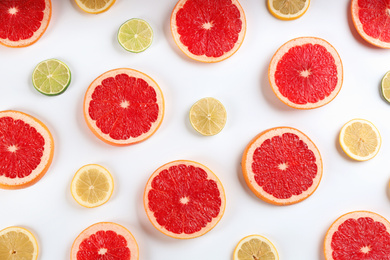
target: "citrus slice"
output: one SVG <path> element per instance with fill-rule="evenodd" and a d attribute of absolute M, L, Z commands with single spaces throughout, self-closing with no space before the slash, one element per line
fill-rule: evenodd
<path fill-rule="evenodd" d="M 65 63 L 56 59 L 51 59 L 40 62 L 36 67 L 33 72 L 32 77 L 33 87 L 41 93 L 49 96 L 58 95 L 62 93 L 66 90 L 70 83 L 71 79 L 71 74 L 69 69 Z"/>
<path fill-rule="evenodd" d="M 35 183 L 42 178 L 47 171 L 52 161 L 54 150 L 54 144 L 52 136 L 47 127 L 39 120 L 31 116 L 21 112 L 8 110 L 8 111 L 0 111 L 0 188 L 9 189 L 17 189 L 27 187 Z"/>
<path fill-rule="evenodd" d="M 191 107 L 189 116 L 191 124 L 194 128 L 197 131 L 203 135 L 209 136 L 214 135 L 220 132 L 224 127 L 226 123 L 226 111 L 222 103 L 214 98 L 208 97 L 202 99 L 198 101 Z"/>
<path fill-rule="evenodd" d="M 388 1 L 374 0 L 351 0 L 351 6 L 352 20 L 355 28 L 362 38 L 369 43 L 382 48 L 390 48 L 390 19 L 389 15 L 390 11 L 390 5 Z"/>
<path fill-rule="evenodd" d="M 390 71 L 388 71 L 384 76 L 382 79 L 381 84 L 381 89 L 382 95 L 386 101 L 390 103 Z"/>
<path fill-rule="evenodd" d="M 323 168 L 321 156 L 315 144 L 304 134 L 298 130 L 290 127 L 277 127 L 266 130 L 259 134 L 249 143 L 244 152 L 242 159 L 242 167 L 244 178 L 248 186 L 256 196 L 271 204 L 280 205 L 287 205 L 299 202 L 309 197 L 317 188 L 321 180 Z"/>
<path fill-rule="evenodd" d="M 268 7 L 272 15 L 279 19 L 284 20 L 291 20 L 296 19 L 302 16 L 307 10 L 310 4 L 310 0 L 268 0 Z"/>
<path fill-rule="evenodd" d="M 115 2 L 115 0 L 75 0 L 76 4 L 84 11 L 88 13 L 95 14 L 101 13 L 107 11 Z"/>
<path fill-rule="evenodd" d="M 226 203 L 225 194 L 222 184 L 210 169 L 196 162 L 184 160 L 169 162 L 157 169 L 150 177 L 145 188 L 144 197 L 144 205 L 146 213 L 153 226 L 158 230 L 164 234 L 171 237 L 181 239 L 188 239 L 198 237 L 203 235 L 209 231 L 219 222 L 223 215 Z"/>
<path fill-rule="evenodd" d="M 46 30 L 49 24 L 51 17 L 52 8 L 50 0 L 30 0 L 28 1 L 1 1 L 0 6 L 0 15 L 1 19 L 0 26 L 0 44 L 10 47 L 26 47 L 38 41 Z"/>
<path fill-rule="evenodd" d="M 346 154 L 351 158 L 360 161 L 365 161 L 371 159 L 376 156 L 379 151 L 381 144 L 381 137 L 379 132 L 377 128 L 370 122 L 366 120 L 362 119 L 353 119 L 345 124 L 342 128 L 339 135 L 339 140 L 341 147 Z"/>
<path fill-rule="evenodd" d="M 77 171 L 73 178 L 71 185 L 71 192 L 74 199 L 82 206 L 90 208 L 99 206 L 107 202 L 111 196 L 113 192 L 114 186 L 114 182 L 112 176 L 108 170 L 101 166 L 96 164 L 90 164 L 82 167 Z"/>
<path fill-rule="evenodd" d="M 112 70 L 105 73 L 100 76 L 93 81 L 86 92 L 84 100 L 84 116 L 88 126 L 96 136 L 105 142 L 112 145 L 129 145 L 143 141 L 153 135 L 160 125 L 162 121 L 164 113 L 164 102 L 163 95 L 159 87 L 155 81 L 145 74 L 135 70 L 126 68 Z"/>
<path fill-rule="evenodd" d="M 266 238 L 260 235 L 250 235 L 240 240 L 235 249 L 233 255 L 233 260 L 278 260 L 279 258 L 277 251 L 274 245 Z"/>
<path fill-rule="evenodd" d="M 28 230 L 24 228 L 12 226 L 4 229 L 0 231 L 0 259 L 8 260 L 36 260 L 38 256 L 38 244 L 36 239 L 32 233 Z"/>
<path fill-rule="evenodd" d="M 110 222 L 101 222 L 92 225 L 81 232 L 75 240 L 72 246 L 70 260 L 89 260 L 106 259 L 129 260 L 139 260 L 139 251 L 137 243 L 130 231 L 118 224 Z"/>
<path fill-rule="evenodd" d="M 277 50 L 272 59 L 269 66 L 269 81 L 272 88 L 277 97 L 288 106 L 299 109 L 313 109 L 325 105 L 335 98 L 341 89 L 343 80 L 343 69 L 340 57 L 334 47 L 324 40 L 319 38 L 311 37 L 301 37 L 289 41 L 283 45 Z"/>
<path fill-rule="evenodd" d="M 216 0 L 212 1 L 206 0 L 179 0 L 173 10 L 171 17 L 171 29 L 174 41 L 181 51 L 186 55 L 192 59 L 203 62 L 219 62 L 233 55 L 240 47 L 244 39 L 246 30 L 246 20 L 244 12 L 242 8 L 237 0 Z"/>
<path fill-rule="evenodd" d="M 141 52 L 145 50 L 151 45 L 153 38 L 153 32 L 151 26 L 145 21 L 141 19 L 134 18 L 127 21 L 120 26 L 117 37 L 120 44 L 125 50 L 132 52 L 137 53 Z"/>
<path fill-rule="evenodd" d="M 354 211 L 341 216 L 331 225 L 326 234 L 324 242 L 324 252 L 326 260 L 362 259 L 379 260 L 389 259 L 390 253 L 390 223 L 383 217 L 376 213 L 365 211 Z"/>

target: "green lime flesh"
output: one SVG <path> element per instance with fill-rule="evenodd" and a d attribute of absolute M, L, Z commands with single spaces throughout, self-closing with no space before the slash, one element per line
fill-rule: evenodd
<path fill-rule="evenodd" d="M 151 44 L 153 40 L 153 32 L 151 27 L 145 20 L 134 18 L 127 21 L 120 26 L 117 36 L 118 41 L 122 47 L 126 50 L 134 53 L 138 53 L 143 51 L 147 49 Z"/>

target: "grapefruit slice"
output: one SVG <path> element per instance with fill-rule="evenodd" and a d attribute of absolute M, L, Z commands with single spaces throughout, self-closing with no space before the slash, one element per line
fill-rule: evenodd
<path fill-rule="evenodd" d="M 24 228 L 15 226 L 6 228 L 0 231 L 0 259 L 8 260 L 36 260 L 38 257 L 38 243 L 36 239 L 32 233 L 28 230 Z"/>
<path fill-rule="evenodd" d="M 278 252 L 272 242 L 266 238 L 260 235 L 250 235 L 240 240 L 235 249 L 233 255 L 233 260 L 279 260 Z"/>
<path fill-rule="evenodd" d="M 242 160 L 242 168 L 244 177 L 247 184 L 254 194 L 265 201 L 277 205 L 287 205 L 299 202 L 307 198 L 315 191 L 319 184 L 321 179 L 323 166 L 320 154 L 314 143 L 304 134 L 298 130 L 290 127 L 275 127 L 267 130 L 261 133 L 254 138 L 245 149 Z"/>
<path fill-rule="evenodd" d="M 366 259 L 375 260 L 385 260 L 390 259 L 390 223 L 383 217 L 375 213 L 367 211 L 354 211 L 341 216 L 332 224 L 326 234 L 324 242 L 324 252 L 326 260 Z"/>
<path fill-rule="evenodd" d="M 337 52 L 332 45 L 322 39 L 313 37 L 301 37 L 289 41 L 280 47 L 276 52 L 271 60 L 269 67 L 269 81 L 272 88 L 277 97 L 288 106 L 299 109 L 311 109 L 323 106 L 335 98 L 341 89 L 343 80 L 343 69 L 341 60 Z"/>
<path fill-rule="evenodd" d="M 244 39 L 246 30 L 246 20 L 244 12 L 242 8 L 237 0 L 216 0 L 212 1 L 206 0 L 179 0 L 173 10 L 171 17 L 171 30 L 175 43 L 185 55 L 195 60 L 203 62 L 219 62 L 233 55 L 240 47 Z"/>
<path fill-rule="evenodd" d="M 307 10 L 310 4 L 310 0 L 268 0 L 267 2 L 268 8 L 273 16 L 279 19 L 284 20 L 293 20 L 298 18 L 302 16 Z"/>
<path fill-rule="evenodd" d="M 390 48 L 390 5 L 389 1 L 375 0 L 351 0 L 351 7 L 352 19 L 354 26 L 363 39 L 369 43 L 382 48 Z"/>
<path fill-rule="evenodd" d="M 148 217 L 155 228 L 164 234 L 171 237 L 181 239 L 188 239 L 198 237 L 203 235 L 209 231 L 219 222 L 223 215 L 226 203 L 225 194 L 222 184 L 212 171 L 206 167 L 196 162 L 184 160 L 179 160 L 165 164 L 159 168 L 152 174 L 147 183 L 144 194 L 144 206 Z"/>
<path fill-rule="evenodd" d="M 35 183 L 42 178 L 48 169 L 52 161 L 54 150 L 54 144 L 52 136 L 48 128 L 36 118 L 21 112 L 8 110 L 10 111 L 0 111 L 0 188 L 9 189 L 17 189 L 27 187 Z"/>
<path fill-rule="evenodd" d="M 87 125 L 98 138 L 109 144 L 120 146 L 134 144 L 145 140 L 154 134 L 159 127 L 162 121 L 164 113 L 164 102 L 163 95 L 159 87 L 155 81 L 145 74 L 135 70 L 126 68 L 121 68 L 109 71 L 96 78 L 91 84 L 86 92 L 84 100 L 84 115 Z"/>
<path fill-rule="evenodd" d="M 139 251 L 137 243 L 132 234 L 124 227 L 118 224 L 110 222 L 101 222 L 92 225 L 80 233 L 78 237 L 75 240 L 72 246 L 70 260 L 91 260 L 104 259 L 127 260 L 139 260 Z"/>
<path fill-rule="evenodd" d="M 10 47 L 23 47 L 28 46 L 34 43 L 42 36 L 49 24 L 51 16 L 51 11 L 52 9 L 50 0 L 17 0 L 13 1 L 0 1 L 0 16 L 1 20 L 0 25 L 0 44 Z"/>

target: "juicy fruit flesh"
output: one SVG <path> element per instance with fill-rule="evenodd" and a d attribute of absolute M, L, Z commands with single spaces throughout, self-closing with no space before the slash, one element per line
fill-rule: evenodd
<path fill-rule="evenodd" d="M 62 91 L 66 87 L 69 82 L 70 78 L 70 74 L 68 68 L 64 65 L 57 61 L 53 60 L 51 60 L 40 63 L 35 70 L 33 76 L 33 81 L 35 86 L 41 91 L 45 93 L 52 94 L 58 93 Z"/>
<path fill-rule="evenodd" d="M 239 9 L 229 0 L 217 0 L 213 1 L 195 0 L 188 0 L 184 5 L 177 13 L 176 19 L 177 31 L 180 36 L 180 40 L 184 45 L 188 47 L 188 51 L 197 56 L 205 55 L 208 57 L 221 57 L 223 54 L 232 50 L 238 40 L 238 36 L 242 29 L 242 18 Z"/>
<path fill-rule="evenodd" d="M 93 204 L 101 201 L 105 199 L 109 194 L 110 187 L 109 182 L 106 176 L 97 169 L 90 169 L 81 173 L 76 186 L 76 190 L 77 194 L 83 201 L 87 201 L 88 203 Z"/>
<path fill-rule="evenodd" d="M 27 235 L 21 232 L 14 231 L 10 231 L 0 236 L 0 258 L 3 259 L 15 260 L 20 259 L 33 259 L 34 255 L 36 254 L 34 245 L 30 239 Z"/>
<path fill-rule="evenodd" d="M 241 247 L 238 252 L 238 259 L 236 260 L 275 260 L 276 258 L 274 253 L 273 253 L 271 248 L 267 243 L 256 238 L 253 238 L 246 242 L 241 245 Z"/>
<path fill-rule="evenodd" d="M 105 7 L 109 1 L 110 0 L 80 0 L 87 8 L 92 9 L 100 9 Z"/>
<path fill-rule="evenodd" d="M 308 43 L 299 46 L 295 46 L 289 49 L 278 62 L 275 74 L 275 82 L 281 94 L 295 104 L 299 104 L 316 103 L 326 98 L 335 90 L 338 81 L 337 70 L 334 58 L 326 49 L 326 48 L 318 44 L 312 44 Z"/>
<path fill-rule="evenodd" d="M 4 176 L 11 179 L 28 177 L 36 167 L 40 164 L 44 149 L 45 140 L 40 133 L 38 133 L 36 129 L 25 123 L 21 120 L 15 120 L 10 117 L 2 117 L 0 120 L 0 176 Z"/>
<path fill-rule="evenodd" d="M 275 136 L 270 139 L 265 140 L 254 152 L 253 157 L 252 169 L 256 183 L 263 188 L 264 191 L 279 199 L 286 199 L 290 198 L 294 195 L 299 195 L 313 185 L 313 179 L 317 176 L 318 170 L 314 153 L 308 147 L 306 143 L 300 140 L 298 136 L 292 133 L 285 133 L 280 136 Z"/>
<path fill-rule="evenodd" d="M 122 25 L 119 31 L 118 39 L 121 44 L 125 49 L 130 51 L 139 52 L 144 50 L 149 47 L 152 41 L 153 36 L 153 32 L 151 28 L 145 21 L 138 19 L 131 19 L 131 20 Z"/>
<path fill-rule="evenodd" d="M 222 203 L 219 190 L 216 182 L 207 178 L 207 173 L 202 169 L 198 167 L 181 164 L 176 166 L 172 166 L 167 169 L 162 170 L 159 174 L 154 177 L 151 184 L 151 188 L 148 194 L 149 201 L 148 206 L 153 213 L 159 225 L 163 226 L 167 230 L 176 234 L 192 234 L 199 231 L 215 218 L 219 215 Z"/>
<path fill-rule="evenodd" d="M 16 0 L 12 1 L 0 1 L 0 15 L 1 19 L 0 26 L 0 39 L 8 39 L 11 41 L 15 41 L 23 40 L 31 38 L 36 31 L 41 27 L 41 21 L 43 20 L 45 7 L 45 0 Z"/>
<path fill-rule="evenodd" d="M 131 77 L 125 74 L 120 74 L 113 77 L 109 77 L 103 80 L 100 85 L 96 87 L 92 95 L 92 99 L 89 104 L 89 108 L 88 113 L 92 120 L 96 121 L 96 126 L 105 134 L 116 140 L 125 140 L 137 137 L 149 131 L 153 123 L 158 119 L 159 109 L 156 93 L 153 87 L 149 86 L 147 82 L 140 78 Z"/>
<path fill-rule="evenodd" d="M 98 231 L 82 241 L 80 245 L 77 254 L 77 260 L 127 260 L 131 259 L 131 253 L 126 240 L 123 236 L 111 230 L 105 231 Z"/>
<path fill-rule="evenodd" d="M 354 154 L 364 157 L 366 157 L 375 152 L 379 144 L 378 141 L 378 137 L 376 133 L 375 133 L 370 125 L 359 122 L 354 122 L 346 128 L 345 133 L 343 140 L 346 145 L 350 151 Z"/>
<path fill-rule="evenodd" d="M 358 5 L 359 9 L 358 14 L 360 22 L 362 23 L 364 32 L 368 35 L 376 39 L 378 39 L 384 42 L 390 42 L 390 1 L 368 0 L 358 0 Z"/>
<path fill-rule="evenodd" d="M 335 260 L 358 259 L 380 260 L 389 259 L 390 253 L 390 235 L 386 228 L 386 226 L 380 222 L 375 221 L 369 217 L 362 217 L 357 219 L 348 219 L 339 226 L 337 231 L 333 235 L 331 245 L 333 251 L 332 255 Z"/>
<path fill-rule="evenodd" d="M 389 102 L 390 102 L 390 72 L 386 73 L 382 80 L 381 87 L 382 85 L 382 93 L 384 98 Z"/>
<path fill-rule="evenodd" d="M 274 9 L 278 10 L 281 13 L 285 15 L 294 14 L 295 14 L 301 11 L 305 6 L 307 0 L 274 0 L 272 3 Z"/>

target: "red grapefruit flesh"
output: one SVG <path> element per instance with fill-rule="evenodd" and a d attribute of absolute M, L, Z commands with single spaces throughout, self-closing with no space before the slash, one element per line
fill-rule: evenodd
<path fill-rule="evenodd" d="M 112 70 L 103 74 L 93 81 L 86 92 L 84 100 L 84 116 L 88 126 L 96 136 L 107 143 L 114 145 L 128 145 L 140 142 L 150 137 L 159 127 L 162 121 L 164 112 L 164 101 L 162 92 L 155 81 L 145 74 L 135 70 L 126 68 Z"/>
<path fill-rule="evenodd" d="M 319 184 L 322 176 L 322 160 L 319 152 L 315 145 L 308 137 L 298 130 L 290 127 L 277 127 L 265 131 L 256 136 L 245 149 L 242 160 L 242 167 L 244 178 L 249 188 L 260 198 L 267 202 L 277 205 L 287 205 L 299 202 L 307 198 L 315 191 Z"/>
<path fill-rule="evenodd" d="M 390 48 L 390 1 L 386 0 L 351 0 L 351 6 L 352 20 L 355 27 L 357 31 L 362 37 L 366 41 L 376 46 L 383 48 Z"/>
<path fill-rule="evenodd" d="M 209 169 L 198 163 L 185 160 L 171 162 L 162 166 L 153 173 L 146 185 L 144 196 L 144 206 L 148 217 L 154 227 L 164 234 L 174 238 L 185 239 L 199 237 L 212 229 L 219 221 L 223 215 L 226 203 L 224 190 L 220 181 Z"/>
<path fill-rule="evenodd" d="M 177 46 L 189 57 L 195 60 L 203 62 L 219 62 L 233 55 L 240 47 L 244 39 L 246 30 L 246 20 L 244 12 L 242 8 L 237 0 L 216 0 L 212 1 L 204 0 L 180 0 L 176 5 L 171 16 L 171 29 L 174 40 Z"/>
<path fill-rule="evenodd" d="M 9 47 L 23 47 L 28 46 L 36 42 L 43 34 L 48 26 L 51 16 L 51 0 L 4 0 L 0 2 L 0 43 Z"/>
<path fill-rule="evenodd" d="M 375 213 L 366 211 L 354 211 L 346 214 L 337 219 L 330 227 L 325 237 L 324 248 L 324 252 L 326 260 L 359 260 L 363 259 L 372 260 L 390 260 L 390 223 L 383 217 Z"/>
<path fill-rule="evenodd" d="M 70 259 L 73 260 L 139 260 L 139 251 L 137 243 L 132 234 L 124 227 L 115 223 L 109 222 L 101 222 L 93 225 L 84 230 L 75 240 L 72 246 Z"/>
<path fill-rule="evenodd" d="M 343 80 L 343 70 L 341 60 L 337 52 L 332 45 L 322 39 L 313 37 L 301 37 L 289 41 L 280 47 L 274 55 L 269 66 L 269 81 L 272 88 L 277 97 L 283 102 L 291 107 L 299 109 L 313 109 L 325 105 L 335 98 L 341 89 Z"/>
<path fill-rule="evenodd" d="M 52 161 L 54 150 L 54 143 L 51 133 L 45 125 L 37 119 L 24 113 L 17 111 L 0 111 L 0 188 L 9 189 L 17 189 L 27 187 L 35 183 L 42 178 L 47 171 Z"/>

